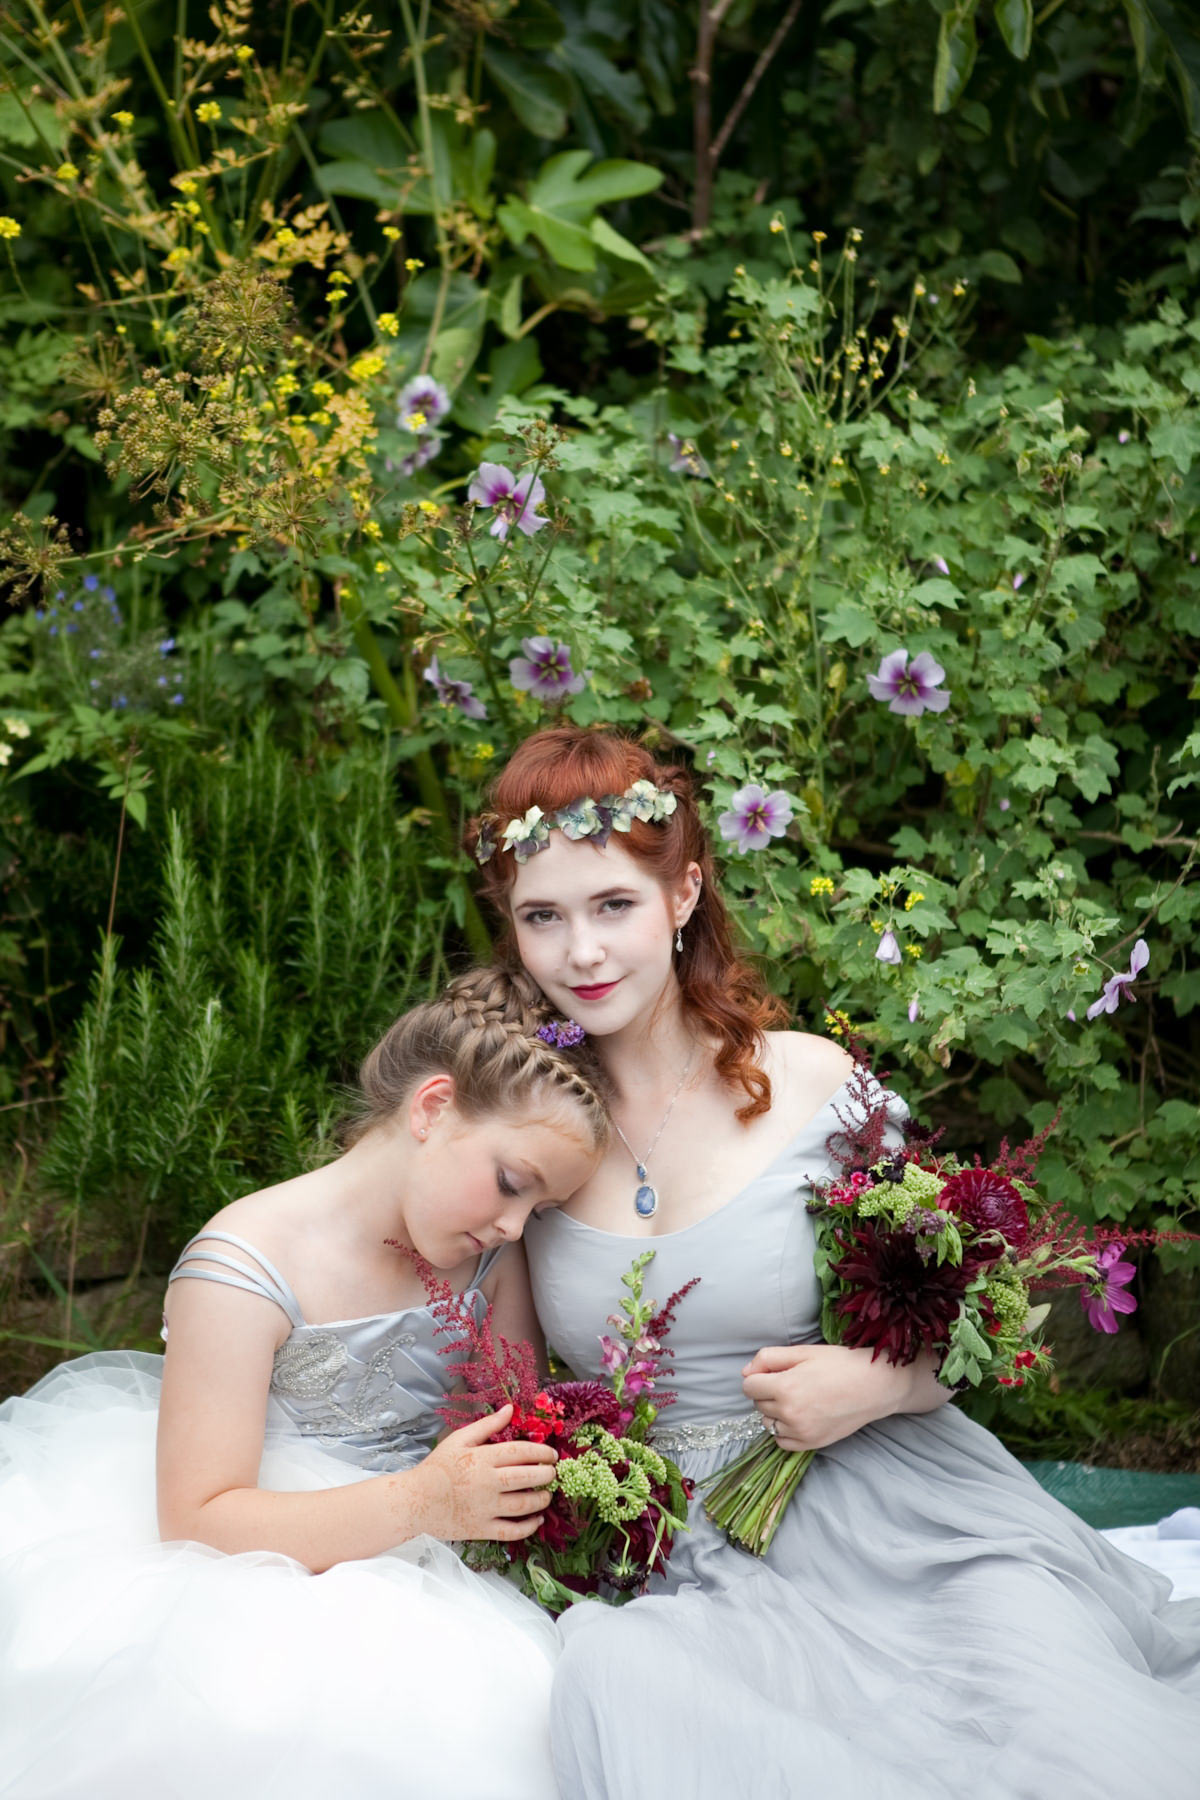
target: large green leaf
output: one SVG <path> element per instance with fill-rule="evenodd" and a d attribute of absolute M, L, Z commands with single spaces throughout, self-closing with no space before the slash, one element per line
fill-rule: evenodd
<path fill-rule="evenodd" d="M 494 45 L 485 48 L 483 60 L 488 73 L 504 94 L 519 122 L 537 137 L 556 139 L 565 134 L 568 121 L 569 84 L 561 73 Z"/>
<path fill-rule="evenodd" d="M 977 0 L 965 0 L 943 14 L 939 31 L 933 90 L 934 112 L 943 114 L 954 105 L 964 90 L 974 64 L 977 48 L 974 16 Z"/>
<path fill-rule="evenodd" d="M 598 162 L 585 175 L 583 171 L 591 160 L 591 154 L 583 149 L 559 153 L 546 162 L 530 188 L 528 197 L 531 206 L 574 216 L 572 208 L 583 212 L 601 205 L 651 192 L 662 183 L 663 172 L 648 165 L 625 159 L 614 159 Z"/>
<path fill-rule="evenodd" d="M 536 236 L 557 264 L 568 269 L 589 273 L 596 267 L 596 246 L 624 261 L 644 263 L 641 252 L 594 213 L 599 205 L 652 191 L 662 180 L 661 172 L 641 163 L 619 159 L 598 162 L 590 170 L 591 154 L 585 150 L 574 150 L 549 158 L 531 185 L 526 200 L 511 196 L 498 210 L 498 219 L 514 244 L 522 244 L 529 235 Z"/>
<path fill-rule="evenodd" d="M 1032 43 L 1033 21 L 1032 0 L 995 0 L 995 14 L 998 26 L 1010 52 L 1021 61 L 1028 57 Z"/>
<path fill-rule="evenodd" d="M 323 127 L 318 140 L 320 150 L 336 159 L 323 165 L 318 172 L 323 187 L 330 193 L 369 200 L 392 209 L 402 204 L 407 213 L 429 214 L 431 207 L 428 181 L 423 176 L 415 180 L 409 160 L 413 152 L 400 129 L 382 112 L 375 111 L 333 121 Z"/>

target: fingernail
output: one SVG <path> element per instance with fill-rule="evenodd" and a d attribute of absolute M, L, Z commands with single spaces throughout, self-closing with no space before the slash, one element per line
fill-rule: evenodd
<path fill-rule="evenodd" d="M 741 1370 L 742 1375 L 745 1376 L 750 1372 L 751 1364 L 747 1363 Z"/>

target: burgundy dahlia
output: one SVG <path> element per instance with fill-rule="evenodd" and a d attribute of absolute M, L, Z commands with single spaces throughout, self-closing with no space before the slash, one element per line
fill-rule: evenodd
<path fill-rule="evenodd" d="M 958 1215 L 978 1233 L 998 1233 L 1010 1247 L 1021 1254 L 1027 1248 L 1029 1237 L 1029 1219 L 1026 1207 L 1014 1183 L 990 1169 L 969 1168 L 947 1179 L 938 1200 L 939 1206 Z"/>
<path fill-rule="evenodd" d="M 555 1382 L 551 1390 L 554 1399 L 563 1408 L 557 1434 L 569 1440 L 583 1424 L 595 1423 L 615 1434 L 620 1435 L 621 1409 L 611 1389 L 600 1381 L 582 1380 Z"/>
<path fill-rule="evenodd" d="M 831 1271 L 852 1288 L 836 1304 L 836 1311 L 846 1321 L 840 1341 L 853 1347 L 868 1347 L 897 1364 L 910 1364 L 922 1351 L 947 1344 L 972 1272 L 969 1267 L 938 1266 L 923 1257 L 914 1236 L 892 1230 L 879 1220 L 869 1219 L 856 1225 L 850 1246 Z"/>

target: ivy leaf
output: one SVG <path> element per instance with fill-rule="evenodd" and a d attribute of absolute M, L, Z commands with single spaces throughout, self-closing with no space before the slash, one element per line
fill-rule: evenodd
<path fill-rule="evenodd" d="M 977 51 L 977 42 L 974 19 L 977 0 L 966 0 L 943 14 L 939 30 L 933 92 L 934 112 L 940 114 L 949 111 L 961 96 L 972 71 Z"/>

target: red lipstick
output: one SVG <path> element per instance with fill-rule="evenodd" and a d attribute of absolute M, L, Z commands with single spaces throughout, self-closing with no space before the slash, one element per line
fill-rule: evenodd
<path fill-rule="evenodd" d="M 603 998 L 613 991 L 618 984 L 619 979 L 611 982 L 587 986 L 576 986 L 571 990 L 576 997 L 584 1001 L 595 1001 Z"/>

